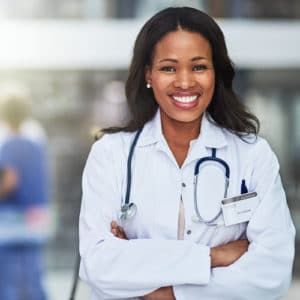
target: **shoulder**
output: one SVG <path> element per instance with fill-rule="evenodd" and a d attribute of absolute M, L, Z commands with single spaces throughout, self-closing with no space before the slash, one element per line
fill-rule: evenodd
<path fill-rule="evenodd" d="M 123 160 L 127 158 L 131 144 L 135 134 L 135 132 L 130 133 L 128 132 L 119 132 L 117 133 L 105 134 L 98 140 L 93 144 L 91 148 L 90 155 L 96 159 L 109 159 L 110 161 L 115 160 Z"/>
<path fill-rule="evenodd" d="M 267 140 L 263 137 L 252 134 L 246 135 L 241 138 L 237 135 L 227 130 L 223 129 L 223 131 L 229 146 L 229 150 L 235 149 L 238 153 L 241 158 L 242 159 L 247 162 L 253 164 L 257 166 L 270 165 L 270 164 L 274 167 L 279 168 L 278 160 L 271 146 Z"/>
<path fill-rule="evenodd" d="M 20 152 L 22 149 L 23 153 L 25 151 L 31 151 L 37 149 L 39 149 L 39 145 L 29 139 L 22 136 L 11 136 L 1 142 L 1 149 L 4 151 Z"/>
<path fill-rule="evenodd" d="M 127 163 L 129 150 L 134 133 L 119 132 L 119 133 L 108 134 L 104 134 L 101 138 L 92 145 L 91 149 L 86 162 L 83 174 L 83 178 L 89 178 L 93 177 L 102 178 L 101 176 L 105 175 L 106 177 L 110 177 L 115 179 L 117 184 L 122 182 L 124 175 L 126 171 L 126 167 Z"/>
<path fill-rule="evenodd" d="M 98 140 L 92 145 L 92 151 L 96 151 L 95 152 L 99 151 L 108 150 L 113 151 L 117 151 L 121 148 L 125 147 L 130 144 L 135 133 L 135 132 L 131 133 L 125 132 L 119 132 L 117 133 L 113 133 L 105 134 Z"/>
<path fill-rule="evenodd" d="M 236 134 L 226 129 L 222 129 L 222 130 L 229 145 L 232 144 L 249 151 L 272 151 L 271 147 L 268 141 L 263 137 L 258 135 L 252 134 L 246 134 L 239 136 Z"/>

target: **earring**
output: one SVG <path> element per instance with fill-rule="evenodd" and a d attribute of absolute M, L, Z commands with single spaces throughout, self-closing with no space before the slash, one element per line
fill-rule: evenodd
<path fill-rule="evenodd" d="M 148 82 L 146 85 L 146 86 L 148 89 L 151 88 L 151 84 Z"/>

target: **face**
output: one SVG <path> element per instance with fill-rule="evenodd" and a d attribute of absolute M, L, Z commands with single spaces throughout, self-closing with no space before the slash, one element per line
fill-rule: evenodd
<path fill-rule="evenodd" d="M 152 66 L 146 69 L 146 81 L 151 84 L 156 100 L 161 110 L 161 116 L 163 124 L 170 123 L 200 123 L 202 115 L 211 101 L 213 96 L 215 83 L 215 75 L 210 44 L 203 36 L 198 33 L 194 33 L 183 30 L 177 30 L 179 31 L 167 33 L 155 46 Z"/>

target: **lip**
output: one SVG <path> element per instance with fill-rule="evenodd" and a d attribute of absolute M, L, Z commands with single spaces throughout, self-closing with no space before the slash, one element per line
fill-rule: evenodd
<path fill-rule="evenodd" d="M 193 108 L 197 106 L 200 100 L 201 95 L 202 94 L 193 92 L 194 93 L 188 92 L 178 92 L 174 93 L 169 95 L 169 96 L 173 104 L 174 105 L 178 108 L 185 110 L 188 110 Z M 187 101 L 185 102 L 178 101 L 174 98 L 193 98 L 191 97 L 196 97 L 195 100 L 189 101 L 188 99 L 184 99 Z"/>
<path fill-rule="evenodd" d="M 185 92 L 181 91 L 179 92 L 180 91 L 172 93 L 171 92 L 170 96 L 183 97 L 199 96 L 202 93 L 190 92 Z"/>

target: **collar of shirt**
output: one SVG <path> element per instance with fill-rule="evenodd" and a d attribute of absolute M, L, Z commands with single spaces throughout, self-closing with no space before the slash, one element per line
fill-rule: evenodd
<path fill-rule="evenodd" d="M 212 119 L 209 115 L 209 113 L 205 112 L 202 119 L 201 124 L 201 130 L 200 134 L 196 140 L 195 144 L 202 140 L 206 148 L 221 148 L 227 145 L 227 141 L 225 135 L 223 131 L 224 129 L 220 128 Z M 138 141 L 137 146 L 145 146 L 156 143 L 160 142 L 165 141 L 162 131 L 160 112 L 160 109 L 158 109 L 153 119 L 145 124 L 143 131 Z"/>
<path fill-rule="evenodd" d="M 201 121 L 201 131 L 197 139 L 191 143 L 191 147 L 188 156 L 188 158 L 185 164 L 199 158 L 199 156 L 203 156 L 207 155 L 207 150 L 204 148 L 214 148 L 218 149 L 227 146 L 227 141 L 225 136 L 224 129 L 220 128 L 212 119 L 207 112 L 205 112 Z M 161 149 L 169 152 L 165 138 L 163 134 L 162 129 L 160 113 L 160 109 L 158 109 L 157 112 L 152 120 L 145 124 L 143 130 L 139 139 L 137 143 L 137 147 L 142 147 L 150 145 L 155 144 Z"/>

